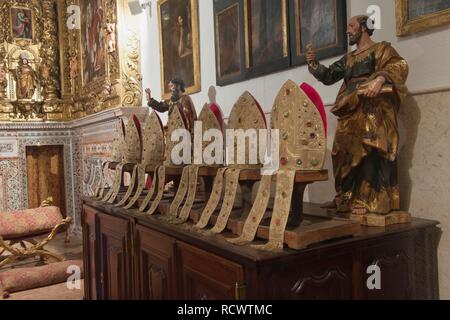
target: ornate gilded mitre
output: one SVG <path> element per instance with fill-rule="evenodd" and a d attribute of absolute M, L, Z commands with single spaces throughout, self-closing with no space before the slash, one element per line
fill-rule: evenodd
<path fill-rule="evenodd" d="M 177 166 L 172 161 L 171 155 L 173 149 L 179 142 L 173 142 L 171 138 L 174 131 L 179 129 L 183 129 L 189 132 L 187 126 L 185 119 L 182 115 L 178 107 L 174 107 L 169 117 L 167 125 L 166 134 L 166 141 L 164 159 L 164 166 Z M 189 137 L 190 139 L 190 134 Z"/>
<path fill-rule="evenodd" d="M 165 141 L 164 136 L 164 131 L 162 123 L 160 118 L 156 112 L 151 112 L 145 126 L 144 131 L 143 143 L 142 162 L 143 165 L 160 165 L 164 160 Z"/>
<path fill-rule="evenodd" d="M 114 139 L 112 145 L 112 150 L 111 161 L 114 162 L 121 162 L 122 158 L 123 158 L 123 154 L 125 147 L 125 129 L 124 124 L 122 119 L 118 122 L 117 121 Z"/>
<path fill-rule="evenodd" d="M 260 152 L 259 147 L 259 130 L 267 129 L 267 125 L 264 113 L 259 104 L 251 94 L 246 90 L 240 97 L 234 106 L 230 114 L 227 129 L 233 129 L 235 133 L 237 133 L 242 130 L 248 133 L 252 131 L 256 134 L 256 139 L 251 139 L 252 143 L 249 143 L 249 139 L 246 139 L 245 146 L 245 164 L 240 163 L 236 166 L 248 168 L 260 167 L 261 163 L 259 156 Z M 256 153 L 257 163 L 255 164 L 250 164 L 250 145 L 256 143 L 255 147 L 258 152 Z M 235 138 L 233 142 L 234 158 L 234 163 L 236 163 L 237 159 L 238 150 L 242 150 L 243 146 L 239 144 L 239 139 Z M 231 146 L 230 141 L 226 144 Z"/>
<path fill-rule="evenodd" d="M 216 130 L 220 131 L 223 138 L 224 130 L 224 125 L 222 113 L 220 107 L 216 104 L 205 104 L 199 116 L 198 120 L 202 125 L 202 137 L 205 137 L 205 133 L 212 129 L 212 130 Z M 211 141 L 206 141 L 203 140 L 202 144 L 202 148 L 201 152 L 203 153 L 210 145 Z M 224 141 L 222 141 L 222 150 L 224 145 Z M 203 157 L 202 158 L 204 161 Z"/>
<path fill-rule="evenodd" d="M 125 142 L 125 148 L 123 156 L 123 161 L 121 162 L 128 163 L 133 163 L 135 164 L 141 162 L 142 152 L 142 135 L 140 123 L 138 118 L 134 115 L 132 115 L 129 120 L 126 127 Z"/>
<path fill-rule="evenodd" d="M 304 84 L 300 87 L 296 85 L 293 81 L 289 80 L 283 86 L 277 95 L 272 113 L 271 125 L 273 129 L 280 129 L 280 168 L 284 170 L 321 170 L 324 165 L 327 148 L 326 131 L 326 122 L 322 119 L 325 115 L 323 105 L 317 93 L 310 87 Z"/>

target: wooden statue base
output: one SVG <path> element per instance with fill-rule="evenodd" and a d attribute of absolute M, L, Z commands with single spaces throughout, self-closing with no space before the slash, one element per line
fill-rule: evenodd
<path fill-rule="evenodd" d="M 360 216 L 356 215 L 351 215 L 351 219 L 358 222 L 363 226 L 376 227 L 385 227 L 391 225 L 409 223 L 413 220 L 410 213 L 402 211 L 396 211 L 386 215 L 369 214 Z"/>
<path fill-rule="evenodd" d="M 305 215 L 305 220 L 296 228 L 286 228 L 284 242 L 290 248 L 296 250 L 304 249 L 313 244 L 323 242 L 329 240 L 353 236 L 356 235 L 359 229 L 359 224 L 353 221 L 337 219 L 327 219 L 327 218 Z M 269 225 L 260 225 L 257 232 L 257 238 L 268 240 L 269 238 Z M 234 234 L 241 235 L 244 224 L 244 221 L 238 221 L 238 232 Z"/>

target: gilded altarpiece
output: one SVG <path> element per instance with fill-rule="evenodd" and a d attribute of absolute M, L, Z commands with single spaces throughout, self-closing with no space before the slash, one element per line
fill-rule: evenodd
<path fill-rule="evenodd" d="M 58 0 L 65 9 L 76 4 L 81 10 L 80 29 L 74 28 L 60 34 L 61 54 L 64 58 L 63 68 L 62 91 L 63 95 L 71 98 L 73 102 L 69 110 L 68 116 L 72 119 L 79 118 L 111 108 L 120 107 L 142 107 L 142 81 L 140 59 L 139 19 L 131 14 L 127 0 Z M 60 21 L 61 28 L 65 27 L 62 21 L 69 22 L 73 14 L 70 10 L 65 10 Z"/>
<path fill-rule="evenodd" d="M 60 98 L 60 73 L 58 51 L 57 7 L 54 0 L 17 0 L 13 1 L 2 1 L 0 5 L 0 121 L 56 121 L 63 120 L 64 103 Z"/>
<path fill-rule="evenodd" d="M 0 121 L 28 122 L 65 121 L 77 119 L 111 108 L 142 106 L 142 81 L 140 65 L 139 19 L 131 15 L 127 0 L 16 0 L 0 2 Z"/>

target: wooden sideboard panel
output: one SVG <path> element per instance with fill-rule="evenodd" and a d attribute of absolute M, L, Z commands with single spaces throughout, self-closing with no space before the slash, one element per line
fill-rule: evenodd
<path fill-rule="evenodd" d="M 290 263 L 280 263 L 266 268 L 261 278 L 267 280 L 265 295 L 265 299 L 306 300 L 352 299 L 352 290 L 353 286 L 352 281 L 352 254 L 344 254 L 346 255 L 322 257 L 319 259 L 312 257 L 304 256 L 305 263 L 300 264 Z"/>
<path fill-rule="evenodd" d="M 382 244 L 375 244 L 370 246 L 363 252 L 362 257 L 363 272 L 365 277 L 362 281 L 365 285 L 366 294 L 365 298 L 372 300 L 416 299 L 416 295 L 415 290 L 414 267 L 415 254 L 412 241 L 410 237 L 393 237 Z M 367 273 L 367 269 L 371 266 L 379 266 L 381 289 L 369 289 L 367 285 L 367 280 L 372 275 Z"/>
<path fill-rule="evenodd" d="M 244 268 L 240 265 L 205 251 L 184 243 L 177 243 L 177 251 L 179 259 L 179 265 L 182 288 L 181 289 L 182 299 L 193 300 L 228 300 L 241 299 L 245 298 L 242 293 L 244 285 Z"/>
<path fill-rule="evenodd" d="M 163 235 L 141 226 L 136 226 L 137 262 L 137 277 L 136 288 L 138 288 L 138 298 L 145 300 L 170 300 L 177 299 L 177 293 L 175 277 L 175 239 Z"/>
<path fill-rule="evenodd" d="M 101 298 L 105 300 L 123 300 L 132 298 L 131 247 L 131 240 L 130 221 L 113 217 L 102 214 L 98 216 L 99 247 L 101 252 L 100 259 L 101 263 L 100 279 L 102 291 Z"/>

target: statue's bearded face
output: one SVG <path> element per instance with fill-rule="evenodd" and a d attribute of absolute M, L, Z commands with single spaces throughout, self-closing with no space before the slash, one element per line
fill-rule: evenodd
<path fill-rule="evenodd" d="M 349 40 L 349 44 L 352 46 L 357 44 L 360 40 L 363 34 L 363 29 L 361 25 L 358 22 L 356 18 L 352 18 L 349 22 L 347 28 L 347 33 Z"/>
<path fill-rule="evenodd" d="M 363 33 L 362 28 L 360 28 L 357 32 L 353 34 L 349 34 L 349 43 L 351 46 L 355 45 L 359 42 L 361 38 Z"/>
<path fill-rule="evenodd" d="M 172 94 L 171 100 L 174 101 L 178 101 L 181 95 L 181 90 L 180 86 L 171 82 L 169 84 L 169 88 Z"/>

